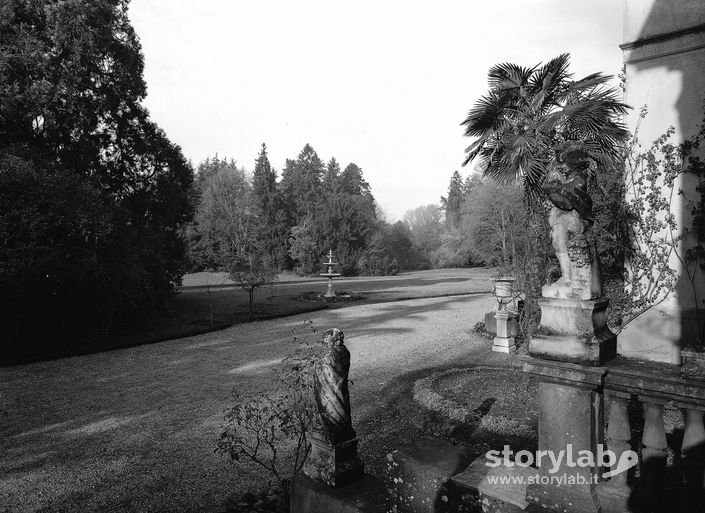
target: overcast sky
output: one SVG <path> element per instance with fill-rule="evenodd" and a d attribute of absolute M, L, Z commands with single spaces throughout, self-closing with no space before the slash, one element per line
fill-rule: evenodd
<path fill-rule="evenodd" d="M 474 102 L 487 91 L 486 74 L 491 65 L 505 61 L 530 66 L 570 51 L 575 78 L 597 71 L 615 75 L 621 70 L 622 0 L 489 0 L 397 1 L 229 0 L 131 0 L 130 16 L 143 47 L 148 95 L 145 103 L 153 118 L 196 165 L 209 154 L 231 157 L 251 171 L 262 142 L 267 143 L 271 164 L 280 172 L 287 158 L 295 158 L 306 143 L 310 143 L 325 162 L 334 156 L 343 167 L 353 161 L 361 167 L 389 221 L 401 219 L 405 210 L 436 202 L 446 193 L 451 173 L 457 169 L 464 177 L 472 171 L 461 167 L 468 140 L 462 136 L 461 122 Z"/>

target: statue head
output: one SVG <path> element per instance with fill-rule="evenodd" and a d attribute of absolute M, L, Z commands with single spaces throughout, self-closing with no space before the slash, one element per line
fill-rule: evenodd
<path fill-rule="evenodd" d="M 343 345 L 344 341 L 344 333 L 340 329 L 336 328 L 332 328 L 325 331 L 323 341 L 326 346 L 330 347 L 334 347 Z"/>
<path fill-rule="evenodd" d="M 579 172 L 584 174 L 590 166 L 590 159 L 588 153 L 585 151 L 583 143 L 576 141 L 567 141 L 555 147 L 555 161 L 558 166 L 564 166 L 570 172 Z"/>

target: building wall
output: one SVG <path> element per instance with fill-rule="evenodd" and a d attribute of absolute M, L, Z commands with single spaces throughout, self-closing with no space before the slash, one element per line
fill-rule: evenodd
<path fill-rule="evenodd" d="M 703 121 L 705 93 L 705 0 L 625 0 L 624 17 L 624 42 L 622 46 L 625 66 L 625 102 L 634 107 L 627 120 L 630 131 L 635 132 L 641 106 L 647 106 L 648 114 L 639 126 L 638 139 L 644 150 L 672 125 L 676 130 L 672 142 L 680 142 L 692 136 Z M 618 349 L 621 355 L 680 364 L 680 349 L 698 337 L 695 306 L 696 299 L 691 282 L 685 276 L 678 260 L 674 257 L 670 264 L 681 273 L 675 292 L 665 301 L 631 323 L 618 336 Z M 688 225 L 690 221 L 688 209 L 679 196 L 672 208 L 679 221 Z M 701 302 L 705 294 L 705 282 L 700 274 L 696 279 L 696 287 L 701 295 L 697 300 Z M 686 179 L 680 184 L 684 191 L 693 194 L 694 179 Z"/>

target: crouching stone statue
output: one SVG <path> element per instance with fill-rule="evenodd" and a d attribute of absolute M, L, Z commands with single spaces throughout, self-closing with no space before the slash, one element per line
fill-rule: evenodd
<path fill-rule="evenodd" d="M 545 181 L 542 187 L 551 205 L 548 219 L 551 230 L 552 244 L 560 265 L 561 275 L 557 281 L 542 287 L 542 296 L 538 302 L 542 313 L 539 326 L 529 343 L 529 355 L 536 357 L 592 365 L 601 365 L 616 356 L 616 338 L 607 325 L 606 310 L 609 302 L 603 295 L 603 290 L 600 264 L 592 232 L 594 222 L 592 209 L 593 203 L 587 189 L 587 175 L 591 160 L 580 142 L 566 142 L 557 147 Z"/>
<path fill-rule="evenodd" d="M 587 191 L 587 172 L 589 165 L 588 154 L 576 143 L 567 143 L 557 148 L 555 158 L 551 164 L 543 189 L 552 204 L 548 219 L 551 230 L 552 243 L 560 264 L 561 276 L 554 284 L 543 286 L 542 297 L 590 300 L 602 297 L 602 281 L 599 260 L 592 237 L 593 216 L 592 211 L 593 202 Z"/>

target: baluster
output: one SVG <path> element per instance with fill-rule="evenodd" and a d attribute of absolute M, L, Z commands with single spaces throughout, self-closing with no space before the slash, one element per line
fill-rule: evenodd
<path fill-rule="evenodd" d="M 609 450 L 615 453 L 617 460 L 610 470 L 614 470 L 621 458 L 624 452 L 631 449 L 631 432 L 627 406 L 628 400 L 630 396 L 628 393 L 616 392 L 609 392 L 609 395 L 611 403 L 608 422 L 607 433 L 607 442 Z M 616 486 L 627 486 L 627 472 L 623 472 L 611 477 L 611 482 Z"/>
<path fill-rule="evenodd" d="M 704 412 L 696 406 L 687 404 L 678 404 L 686 410 L 686 424 L 681 448 L 682 462 L 686 486 L 685 496 L 688 503 L 693 504 L 701 504 L 705 498 L 705 427 L 703 423 Z"/>
<path fill-rule="evenodd" d="M 694 408 L 692 405 L 679 404 L 682 408 L 686 409 L 686 423 L 681 450 L 684 455 L 695 450 L 695 451 L 705 443 L 705 426 L 703 423 L 704 412 Z"/>
<path fill-rule="evenodd" d="M 642 440 L 642 450 L 640 468 L 640 479 L 637 502 L 643 501 L 642 506 L 647 506 L 661 512 L 664 498 L 664 482 L 667 442 L 664 426 L 663 415 L 664 400 L 640 396 L 640 400 L 644 403 L 644 426 Z"/>
<path fill-rule="evenodd" d="M 642 465 L 654 459 L 661 459 L 665 460 L 667 444 L 663 420 L 663 408 L 665 401 L 652 398 L 640 397 L 644 405 L 645 412 L 644 427 L 642 439 L 643 448 L 642 451 Z"/>

